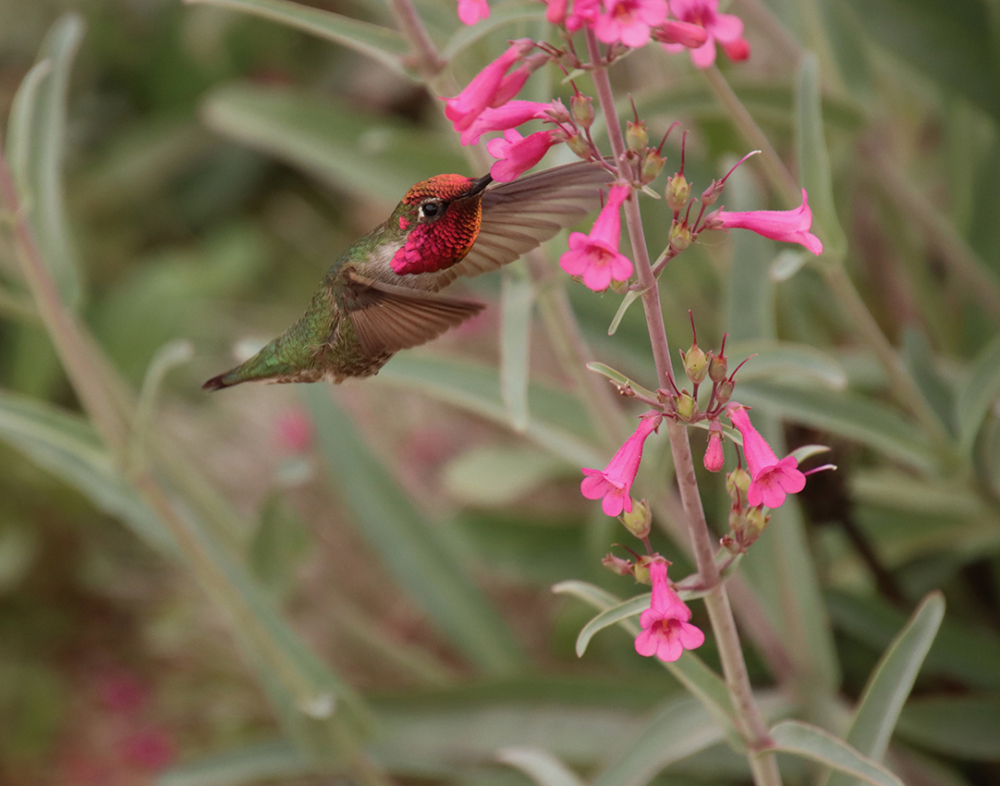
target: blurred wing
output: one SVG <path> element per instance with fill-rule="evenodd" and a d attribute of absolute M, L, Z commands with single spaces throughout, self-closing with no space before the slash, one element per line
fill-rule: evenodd
<path fill-rule="evenodd" d="M 464 259 L 446 270 L 420 276 L 428 279 L 419 285 L 436 292 L 460 276 L 472 277 L 494 270 L 513 261 L 567 227 L 576 224 L 587 214 L 600 208 L 601 189 L 613 180 L 614 176 L 604 168 L 587 161 L 552 168 L 488 188 L 482 196 L 482 224 L 475 243 Z"/>
<path fill-rule="evenodd" d="M 441 297 L 385 284 L 351 274 L 352 284 L 345 295 L 345 307 L 361 346 L 368 354 L 375 355 L 414 347 L 428 342 L 482 310 L 485 306 L 481 303 Z"/>

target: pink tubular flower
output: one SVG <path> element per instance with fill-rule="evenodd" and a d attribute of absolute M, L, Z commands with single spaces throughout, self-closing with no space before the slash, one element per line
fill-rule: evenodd
<path fill-rule="evenodd" d="M 606 11 L 598 15 L 594 24 L 594 31 L 598 39 L 605 43 L 620 42 L 626 46 L 635 48 L 643 46 L 649 42 L 651 29 L 664 22 L 668 12 L 667 0 L 605 0 Z"/>
<path fill-rule="evenodd" d="M 585 498 L 595 500 L 603 497 L 602 508 L 607 516 L 619 516 L 623 511 L 631 513 L 632 507 L 630 492 L 640 465 L 644 443 L 650 434 L 657 430 L 662 418 L 659 413 L 649 412 L 642 416 L 639 427 L 626 441 L 602 471 L 584 468 L 583 473 L 585 477 L 581 484 L 581 493 Z"/>
<path fill-rule="evenodd" d="M 525 73 L 519 84 L 511 83 L 506 75 L 508 70 L 523 54 L 524 48 L 521 42 L 515 42 L 502 55 L 487 66 L 455 97 L 446 99 L 445 116 L 453 122 L 455 131 L 465 131 L 487 107 L 496 107 L 502 105 L 516 94 L 527 78 L 529 72 Z"/>
<path fill-rule="evenodd" d="M 510 182 L 539 162 L 551 146 L 558 142 L 553 131 L 540 131 L 523 138 L 517 130 L 509 129 L 504 132 L 504 137 L 491 140 L 487 145 L 488 153 L 499 160 L 491 168 L 490 173 L 495 182 Z"/>
<path fill-rule="evenodd" d="M 587 287 L 595 291 L 601 291 L 607 288 L 612 280 L 625 281 L 632 275 L 633 266 L 630 260 L 618 251 L 620 240 L 620 207 L 629 195 L 629 186 L 617 185 L 611 188 L 607 204 L 602 209 L 589 235 L 574 231 L 569 238 L 569 250 L 560 257 L 560 267 L 570 275 L 582 276 L 583 282 Z"/>
<path fill-rule="evenodd" d="M 823 252 L 823 244 L 817 237 L 809 232 L 812 222 L 812 212 L 808 205 L 808 198 L 806 190 L 802 189 L 803 204 L 797 209 L 782 211 L 764 211 L 730 212 L 721 210 L 709 218 L 725 229 L 740 228 L 748 229 L 768 238 L 779 241 L 799 243 L 814 254 L 819 255 Z"/>
<path fill-rule="evenodd" d="M 780 507 L 785 501 L 787 494 L 793 494 L 802 491 L 806 482 L 805 476 L 797 467 L 797 459 L 793 456 L 787 456 L 779 461 L 769 445 L 753 426 L 744 407 L 738 404 L 728 406 L 727 414 L 732 423 L 741 433 L 743 440 L 743 450 L 752 480 L 747 494 L 749 506 L 755 507 L 762 504 L 767 507 L 773 509 Z"/>
<path fill-rule="evenodd" d="M 705 637 L 701 630 L 688 622 L 691 616 L 691 611 L 667 584 L 667 563 L 658 559 L 648 564 L 652 585 L 652 596 L 650 608 L 642 612 L 640 619 L 642 630 L 635 639 L 635 648 L 637 653 L 646 657 L 655 655 L 664 662 L 673 662 L 679 659 L 685 649 L 696 649 L 704 643 Z"/>
<path fill-rule="evenodd" d="M 487 0 L 458 0 L 458 16 L 463 23 L 470 26 L 475 24 L 482 19 L 489 18 L 490 10 Z"/>
<path fill-rule="evenodd" d="M 551 104 L 531 101 L 511 101 L 500 108 L 486 108 L 461 134 L 461 145 L 466 146 L 476 144 L 484 133 L 495 131 L 504 131 L 534 119 L 549 120 L 547 112 L 552 108 Z"/>
<path fill-rule="evenodd" d="M 665 44 L 676 44 L 689 49 L 695 49 L 703 45 L 708 39 L 708 35 L 702 27 L 694 24 L 672 20 L 668 20 L 652 31 L 652 36 L 658 41 Z"/>
<path fill-rule="evenodd" d="M 722 428 L 718 421 L 713 420 L 710 426 L 709 438 L 703 461 L 705 469 L 711 472 L 717 472 L 721 470 L 724 464 L 724 450 L 722 442 Z"/>
<path fill-rule="evenodd" d="M 726 47 L 742 40 L 744 24 L 736 15 L 718 13 L 719 0 L 670 0 L 670 8 L 673 14 L 679 21 L 704 27 L 708 39 L 699 47 L 691 50 L 692 62 L 699 68 L 708 68 L 715 62 L 716 54 L 715 41 Z M 664 43 L 664 48 L 671 52 L 683 51 L 684 45 Z M 737 52 L 745 51 L 746 56 L 750 55 L 748 46 L 744 49 L 732 51 Z"/>
<path fill-rule="evenodd" d="M 599 0 L 574 0 L 573 5 L 573 10 L 566 19 L 565 25 L 567 30 L 571 32 L 575 32 L 584 27 L 590 28 L 594 26 L 596 20 L 600 12 Z"/>
<path fill-rule="evenodd" d="M 565 19 L 568 4 L 568 0 L 545 0 L 547 5 L 546 16 L 548 22 L 555 25 L 562 24 Z"/>

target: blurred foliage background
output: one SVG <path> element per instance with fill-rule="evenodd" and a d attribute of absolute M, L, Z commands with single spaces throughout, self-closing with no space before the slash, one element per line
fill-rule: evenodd
<path fill-rule="evenodd" d="M 383 219 L 411 183 L 444 171 L 471 172 L 434 99 L 400 68 L 272 20 L 174 0 L 6 0 L 0 7 L 0 114 L 11 117 L 6 152 L 27 182 L 26 208 L 54 220 L 38 237 L 63 296 L 120 374 L 120 389 L 143 390 L 127 460 L 104 447 L 88 423 L 15 263 L 13 235 L 4 231 L 0 251 L 0 772 L 2 783 L 140 784 L 321 783 L 329 769 L 330 701 L 349 706 L 379 767 L 414 782 L 527 783 L 525 776 L 496 762 L 499 748 L 537 745 L 601 784 L 745 783 L 748 770 L 704 712 L 658 664 L 639 659 L 621 631 L 602 632 L 578 661 L 573 641 L 593 611 L 549 591 L 555 582 L 583 578 L 623 598 L 637 590 L 598 564 L 621 532 L 578 492 L 579 466 L 602 466 L 620 441 L 616 416 L 594 419 L 585 384 L 563 365 L 555 314 L 567 293 L 594 357 L 651 385 L 648 339 L 638 308 L 607 336 L 620 300 L 555 277 L 532 289 L 521 266 L 464 285 L 495 307 L 429 346 L 397 356 L 377 378 L 340 387 L 245 386 L 208 396 L 199 383 L 231 364 L 234 344 L 266 341 L 297 318 L 329 263 L 348 243 Z M 799 508 L 786 505 L 747 558 L 736 598 L 754 681 L 788 712 L 841 733 L 878 659 L 927 591 L 943 588 L 949 611 L 897 727 L 889 762 L 911 784 L 1000 784 L 1000 433 L 995 402 L 1000 385 L 1000 88 L 1000 25 L 995 4 L 970 0 L 755 0 L 730 6 L 746 20 L 753 59 L 722 71 L 792 170 L 805 142 L 801 46 L 814 51 L 821 76 L 823 134 L 848 271 L 937 424 L 928 426 L 894 403 L 899 392 L 819 268 L 759 237 L 717 235 L 672 261 L 661 283 L 673 345 L 688 345 L 687 309 L 694 310 L 702 348 L 730 333 L 730 361 L 755 352 L 735 397 L 773 417 L 771 436 L 788 444 L 830 443 L 840 471 L 811 478 Z M 689 129 L 686 172 L 698 191 L 751 147 L 703 75 L 651 45 L 612 70 L 621 100 L 631 91 L 654 136 L 678 119 Z M 496 3 L 492 35 L 477 40 L 460 28 L 449 0 L 417 3 L 461 85 L 517 35 L 544 36 L 542 5 Z M 753 162 L 732 179 L 724 201 L 732 210 L 782 206 Z M 325 0 L 307 5 L 393 28 L 391 12 L 379 2 Z M 664 439 L 649 448 L 640 494 L 658 498 L 670 462 Z M 651 250 L 664 247 L 670 224 L 661 202 L 643 204 Z M 707 509 L 721 536 L 728 505 L 718 477 L 703 478 Z M 152 477 L 188 525 L 167 526 L 147 492 Z M 691 566 L 666 526 L 653 537 L 682 577 Z M 41 86 L 33 118 L 13 105 L 29 71 Z M 540 73 L 529 87 L 538 99 L 567 89 Z M 760 624 L 788 649 L 777 660 L 763 651 Z M 808 782 L 816 773 L 789 763 L 790 782 Z M 200 545 L 176 558 L 184 526 Z M 698 654 L 717 670 L 710 642 Z M 48 55 L 52 71 L 30 71 Z"/>

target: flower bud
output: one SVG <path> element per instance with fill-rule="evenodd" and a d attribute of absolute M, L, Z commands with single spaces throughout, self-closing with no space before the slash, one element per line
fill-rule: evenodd
<path fill-rule="evenodd" d="M 668 207 L 675 213 L 679 213 L 685 210 L 690 198 L 691 185 L 686 179 L 683 174 L 678 173 L 668 178 L 667 185 L 665 191 L 665 197 Z"/>
<path fill-rule="evenodd" d="M 573 134 L 565 140 L 568 147 L 580 158 L 587 160 L 591 159 L 591 147 L 589 142 L 580 134 Z"/>
<path fill-rule="evenodd" d="M 745 515 L 746 525 L 740 541 L 744 547 L 750 546 L 758 539 L 765 529 L 771 517 L 770 514 L 765 514 L 762 507 L 755 507 L 747 510 Z"/>
<path fill-rule="evenodd" d="M 700 384 L 706 378 L 708 371 L 708 360 L 706 354 L 694 342 L 687 352 L 681 350 L 681 354 L 686 375 L 693 384 Z"/>
<path fill-rule="evenodd" d="M 722 442 L 722 429 L 721 425 L 717 420 L 713 420 L 710 424 L 708 443 L 703 462 L 706 469 L 711 472 L 717 472 L 721 470 L 724 464 L 724 450 Z"/>
<path fill-rule="evenodd" d="M 685 224 L 674 221 L 670 231 L 670 246 L 678 253 L 683 251 L 690 246 L 693 239 L 692 235 L 689 229 Z"/>
<path fill-rule="evenodd" d="M 699 413 L 697 402 L 687 390 L 683 390 L 676 401 L 676 413 L 679 418 L 686 422 L 695 422 Z"/>
<path fill-rule="evenodd" d="M 571 109 L 573 118 L 579 127 L 586 129 L 590 128 L 593 123 L 595 116 L 595 112 L 593 106 L 593 98 L 589 96 L 585 96 L 581 94 L 576 94 L 571 99 Z"/>
<path fill-rule="evenodd" d="M 548 117 L 556 123 L 565 124 L 570 123 L 570 115 L 568 111 L 562 103 L 560 99 L 555 99 L 550 102 L 549 107 L 545 112 Z"/>
<path fill-rule="evenodd" d="M 736 492 L 740 492 L 740 499 L 745 500 L 752 479 L 749 473 L 743 467 L 737 467 L 726 475 L 726 487 L 727 493 L 735 502 L 737 501 Z"/>
<path fill-rule="evenodd" d="M 627 293 L 629 289 L 629 281 L 620 281 L 612 279 L 609 284 L 609 289 L 615 293 L 623 295 Z"/>
<path fill-rule="evenodd" d="M 724 187 L 724 181 L 713 180 L 710 186 L 702 193 L 701 200 L 705 206 L 711 206 L 716 202 Z"/>
<path fill-rule="evenodd" d="M 715 355 L 711 350 L 708 354 L 709 360 L 709 368 L 708 373 L 713 382 L 722 383 L 726 378 L 728 370 L 727 365 L 727 359 L 721 355 Z"/>
<path fill-rule="evenodd" d="M 602 558 L 601 563 L 606 568 L 617 575 L 624 576 L 632 574 L 633 566 L 631 562 L 609 553 Z"/>
<path fill-rule="evenodd" d="M 629 149 L 638 153 L 644 152 L 648 146 L 648 135 L 644 121 L 639 121 L 635 122 L 631 121 L 627 121 L 626 141 Z"/>
<path fill-rule="evenodd" d="M 648 558 L 639 558 L 633 568 L 632 573 L 637 583 L 644 584 L 651 584 L 650 574 L 648 566 Z"/>
<path fill-rule="evenodd" d="M 632 511 L 623 513 L 620 519 L 625 527 L 637 538 L 645 540 L 650 533 L 652 517 L 647 502 L 644 500 L 639 502 L 633 502 Z"/>
<path fill-rule="evenodd" d="M 719 383 L 715 390 L 716 401 L 720 404 L 727 404 L 731 398 L 734 388 L 734 384 L 731 380 L 727 379 Z"/>
<path fill-rule="evenodd" d="M 640 180 L 643 185 L 650 183 L 658 177 L 666 162 L 666 158 L 662 156 L 655 150 L 650 149 L 647 152 L 643 161 L 640 174 Z"/>

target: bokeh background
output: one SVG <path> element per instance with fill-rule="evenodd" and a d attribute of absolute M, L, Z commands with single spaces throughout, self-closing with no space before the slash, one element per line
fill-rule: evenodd
<path fill-rule="evenodd" d="M 405 74 L 328 40 L 232 10 L 163 0 L 5 0 L 0 6 L 0 117 L 45 47 L 61 80 L 47 95 L 66 114 L 37 154 L 61 177 L 64 221 L 42 239 L 64 296 L 131 391 L 145 390 L 138 458 L 206 531 L 222 565 L 240 564 L 262 603 L 295 633 L 325 667 L 361 694 L 376 718 L 372 756 L 396 776 L 413 782 L 528 783 L 495 759 L 499 747 L 529 743 L 552 751 L 584 775 L 639 785 L 658 773 L 662 784 L 746 783 L 746 764 L 714 737 L 665 754 L 698 709 L 659 664 L 638 658 L 622 631 L 603 631 L 578 660 L 573 641 L 593 610 L 549 590 L 559 580 L 586 579 L 624 598 L 643 590 L 602 570 L 599 558 L 628 534 L 578 494 L 579 466 L 604 466 L 637 410 L 593 392 L 560 345 L 558 312 L 569 298 L 592 356 L 652 386 L 648 340 L 638 307 L 608 336 L 620 297 L 594 294 L 555 272 L 533 289 L 522 266 L 462 285 L 492 305 L 479 319 L 391 362 L 377 378 L 340 387 L 244 386 L 209 396 L 199 384 L 297 319 L 328 265 L 344 247 L 384 218 L 411 183 L 445 171 L 472 173 L 434 98 Z M 754 683 L 785 688 L 799 714 L 839 732 L 878 660 L 925 592 L 943 588 L 949 611 L 896 731 L 890 763 L 913 784 L 1000 784 L 1000 440 L 997 422 L 1000 302 L 1000 21 L 994 4 L 975 0 L 775 0 L 731 3 L 746 21 L 752 60 L 719 66 L 793 173 L 802 143 L 802 47 L 815 51 L 836 214 L 847 238 L 846 270 L 941 428 L 932 435 L 898 404 L 892 381 L 819 268 L 761 238 L 716 233 L 671 262 L 661 284 L 672 345 L 690 344 L 689 308 L 706 349 L 728 332 L 730 365 L 757 351 L 735 396 L 768 417 L 778 445 L 831 444 L 839 472 L 816 476 L 743 562 L 746 584 L 793 660 L 783 674 L 747 644 Z M 142 784 L 329 783 L 324 767 L 248 644 L 172 549 L 170 533 L 130 487 L 130 468 L 104 449 L 88 423 L 16 266 L 8 221 L 0 238 L 0 772 L 3 784 Z M 618 64 L 613 74 L 624 107 L 630 91 L 655 137 L 677 119 L 689 130 L 685 169 L 697 192 L 750 148 L 710 85 L 682 55 L 668 56 L 653 45 Z M 543 34 L 540 4 L 497 4 L 496 19 L 511 19 L 477 41 L 460 30 L 451 1 L 417 3 L 462 85 L 514 36 Z M 783 207 L 755 161 L 733 178 L 723 200 L 732 209 Z M 669 475 L 665 438 L 649 444 L 639 494 L 658 499 Z M 325 0 L 303 4 L 392 27 L 390 10 L 379 2 Z M 664 248 L 670 221 L 661 201 L 643 204 L 651 250 Z M 720 536 L 727 525 L 721 477 L 703 478 L 707 509 Z M 681 578 L 691 565 L 662 525 L 653 540 Z M 537 74 L 532 98 L 568 94 L 555 75 Z M 665 147 L 676 171 L 680 132 Z M 811 771 L 792 767 L 791 782 L 809 782 Z M 710 640 L 698 654 L 718 669 Z"/>

